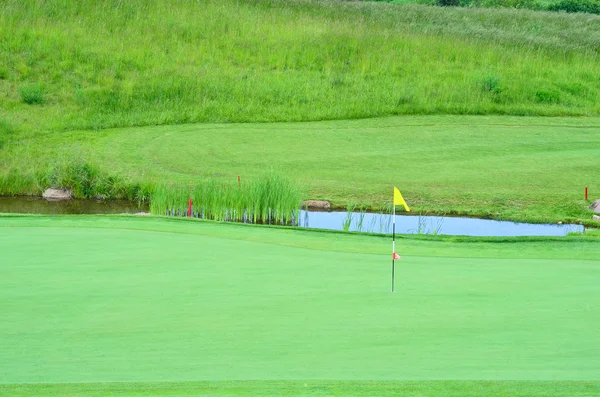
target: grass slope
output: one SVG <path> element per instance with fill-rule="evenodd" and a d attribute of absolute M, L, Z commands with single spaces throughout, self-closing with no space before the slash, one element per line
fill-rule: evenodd
<path fill-rule="evenodd" d="M 382 237 L 168 219 L 124 217 L 64 217 L 18 216 L 0 218 L 0 249 L 4 256 L 0 266 L 0 351 L 0 393 L 7 395 L 182 395 L 201 392 L 210 395 L 271 395 L 280 388 L 284 395 L 393 395 L 394 390 L 406 390 L 408 396 L 437 395 L 537 396 L 556 395 L 592 396 L 599 391 L 600 353 L 598 298 L 597 278 L 600 250 L 597 238 L 574 237 L 555 239 L 497 239 L 403 238 L 399 243 L 403 259 L 398 265 L 398 293 L 389 293 L 389 239 Z M 209 380 L 210 382 L 169 384 L 144 382 Z M 137 382 L 133 384 L 89 384 L 89 382 Z M 535 382 L 507 382 L 503 380 L 527 380 Z M 33 382 L 53 385 L 25 385 Z"/>
<path fill-rule="evenodd" d="M 213 121 L 293 121 L 359 118 L 399 114 L 434 114 L 599 115 L 600 25 L 598 16 L 506 10 L 460 9 L 354 2 L 293 0 L 270 0 L 248 1 L 218 0 L 165 2 L 137 0 L 71 1 L 4 0 L 0 2 L 0 128 L 0 142 L 3 129 L 36 133 L 42 130 L 56 130 Z"/>
<path fill-rule="evenodd" d="M 84 158 L 104 170 L 120 174 L 124 179 L 152 183 L 197 183 L 201 176 L 236 183 L 237 175 L 245 182 L 263 174 L 265 169 L 274 168 L 302 186 L 305 197 L 327 199 L 342 207 L 352 200 L 375 208 L 389 202 L 392 185 L 398 185 L 414 210 L 433 211 L 537 222 L 578 221 L 597 226 L 583 198 L 584 187 L 589 186 L 592 199 L 600 198 L 600 185 L 597 176 L 597 160 L 600 156 L 600 120 L 596 118 L 539 118 L 419 116 L 347 121 L 334 121 L 306 123 L 242 124 L 210 124 L 137 128 L 45 134 L 34 138 L 23 138 L 5 151 L 5 156 L 0 162 L 0 190 L 11 192 L 11 185 L 2 186 L 2 175 L 10 175 L 11 170 L 25 177 L 15 179 L 26 183 L 22 186 L 14 185 L 14 192 L 40 193 L 34 175 L 65 155 Z"/>

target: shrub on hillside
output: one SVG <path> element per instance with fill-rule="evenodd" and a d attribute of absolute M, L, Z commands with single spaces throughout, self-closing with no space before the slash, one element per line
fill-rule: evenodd
<path fill-rule="evenodd" d="M 22 101 L 27 104 L 33 105 L 34 104 L 43 104 L 45 101 L 45 95 L 43 86 L 38 83 L 33 84 L 22 85 L 19 89 Z"/>
<path fill-rule="evenodd" d="M 437 0 L 437 4 L 440 6 L 446 7 L 453 6 L 459 6 L 460 4 L 460 0 Z"/>
<path fill-rule="evenodd" d="M 551 11 L 562 11 L 570 13 L 578 13 L 576 12 L 585 13 L 600 14 L 600 0 L 563 0 L 559 2 L 551 5 L 546 8 Z"/>
<path fill-rule="evenodd" d="M 539 103 L 552 104 L 556 104 L 560 102 L 560 94 L 558 91 L 552 90 L 539 90 L 535 92 L 536 101 Z"/>
<path fill-rule="evenodd" d="M 544 8 L 535 0 L 473 0 L 472 3 L 473 6 L 491 8 L 504 8 L 527 9 L 531 9 L 535 10 Z"/>
<path fill-rule="evenodd" d="M 479 87 L 484 93 L 488 94 L 492 102 L 499 104 L 504 104 L 508 103 L 512 101 L 511 97 L 502 86 L 500 78 L 492 74 L 487 74 L 479 83 Z"/>
<path fill-rule="evenodd" d="M 494 75 L 487 75 L 481 82 L 481 87 L 484 92 L 499 93 L 503 90 L 500 87 L 500 78 Z"/>
<path fill-rule="evenodd" d="M 45 174 L 39 176 L 38 185 L 43 189 L 51 187 L 71 189 L 76 198 L 97 198 L 108 199 L 123 198 L 142 202 L 148 200 L 152 186 L 143 186 L 138 184 L 126 183 L 121 177 L 114 175 L 108 175 L 95 166 L 83 161 L 64 161 L 66 162 L 56 164 L 48 169 Z"/>
<path fill-rule="evenodd" d="M 97 168 L 87 163 L 79 162 L 73 162 L 69 161 L 59 165 L 54 166 L 50 168 L 45 178 L 48 185 L 53 187 L 62 188 L 67 188 L 72 189 L 76 197 L 88 198 L 96 196 L 96 187 L 99 181 L 99 172 Z"/>

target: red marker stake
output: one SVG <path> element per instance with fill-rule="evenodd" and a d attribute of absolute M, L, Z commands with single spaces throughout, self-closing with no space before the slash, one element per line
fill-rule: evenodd
<path fill-rule="evenodd" d="M 585 198 L 587 201 L 587 185 L 585 188 Z"/>
<path fill-rule="evenodd" d="M 192 213 L 192 200 L 190 197 L 188 205 L 188 209 L 187 216 L 190 217 L 191 217 Z"/>
<path fill-rule="evenodd" d="M 241 187 L 241 180 L 240 175 L 237 176 L 238 180 L 238 187 Z"/>

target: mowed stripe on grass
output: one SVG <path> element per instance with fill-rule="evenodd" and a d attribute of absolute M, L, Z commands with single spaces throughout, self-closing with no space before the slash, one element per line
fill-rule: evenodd
<path fill-rule="evenodd" d="M 92 395 L 98 397 L 139 397 L 143 396 L 162 397 L 216 396 L 221 397 L 270 397 L 274 396 L 297 397 L 319 396 L 340 397 L 434 397 L 597 397 L 600 390 L 600 381 L 438 381 L 352 381 L 303 380 L 299 381 L 209 381 L 187 382 L 84 383 L 0 385 L 0 396 L 27 397 L 32 395 L 48 397 L 86 397 Z"/>
<path fill-rule="evenodd" d="M 442 241 L 404 240 L 407 253 L 414 242 L 421 254 L 406 257 L 399 263 L 398 293 L 389 293 L 389 253 L 385 238 L 193 222 L 102 217 L 60 218 L 34 217 L 0 219 L 1 276 L 0 281 L 0 383 L 59 382 L 342 379 L 349 380 L 506 379 L 541 380 L 594 380 L 600 372 L 600 348 L 597 276 L 599 269 L 598 244 L 574 241 L 539 243 L 539 260 L 524 249 L 526 259 L 519 259 L 519 249 L 529 243 L 450 243 Z M 326 243 L 329 239 L 338 251 L 289 246 L 316 238 Z M 507 256 L 475 258 L 482 244 L 500 246 Z M 558 259 L 567 251 L 576 251 L 575 260 Z M 97 222 L 105 228 L 76 227 L 79 218 L 81 227 Z M 363 245 L 368 253 L 355 253 L 353 247 Z M 548 259 L 545 251 L 557 251 L 557 259 Z M 176 222 L 188 233 L 174 233 Z M 258 241 L 246 239 L 253 233 Z"/>

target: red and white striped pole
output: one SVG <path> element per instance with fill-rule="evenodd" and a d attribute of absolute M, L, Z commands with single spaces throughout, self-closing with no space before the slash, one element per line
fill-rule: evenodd
<path fill-rule="evenodd" d="M 395 292 L 395 266 L 396 254 L 397 256 L 395 249 L 395 220 L 396 212 L 395 207 L 395 203 L 394 201 L 393 208 L 393 231 L 392 252 L 392 262 L 391 283 L 391 292 Z"/>

